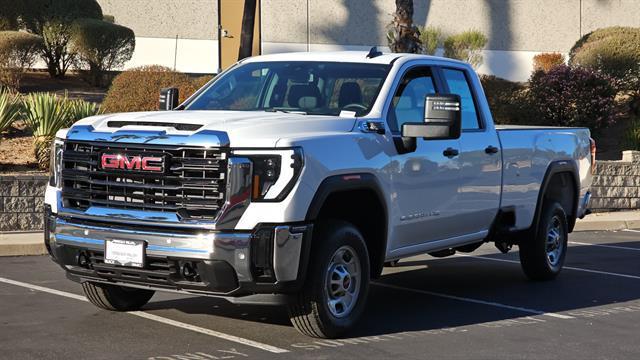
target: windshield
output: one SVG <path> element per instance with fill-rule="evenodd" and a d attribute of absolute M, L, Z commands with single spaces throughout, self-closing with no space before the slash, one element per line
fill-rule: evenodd
<path fill-rule="evenodd" d="M 185 110 L 226 110 L 249 111 L 272 111 L 295 112 L 318 115 L 339 115 L 342 110 L 355 112 L 357 116 L 362 116 L 370 111 L 389 70 L 390 65 L 378 64 L 316 62 L 258 62 L 242 64 L 224 74 L 185 106 Z"/>

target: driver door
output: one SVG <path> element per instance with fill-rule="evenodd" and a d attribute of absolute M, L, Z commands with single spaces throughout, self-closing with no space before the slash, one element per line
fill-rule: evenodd
<path fill-rule="evenodd" d="M 458 212 L 459 199 L 458 190 L 460 179 L 460 164 L 458 156 L 452 156 L 448 150 L 460 150 L 459 140 L 425 140 L 418 138 L 416 151 L 403 154 L 396 154 L 392 160 L 391 182 L 394 211 L 394 231 L 392 238 L 391 251 L 404 254 L 418 251 L 423 244 L 462 235 L 459 224 L 460 218 L 456 216 Z M 423 122 L 425 95 L 439 93 L 438 81 L 430 67 L 418 66 L 407 69 L 397 86 L 388 113 L 388 123 L 395 137 L 399 137 L 403 124 L 409 122 Z"/>

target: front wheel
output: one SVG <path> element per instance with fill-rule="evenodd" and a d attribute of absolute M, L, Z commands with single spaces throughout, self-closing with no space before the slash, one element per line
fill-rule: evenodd
<path fill-rule="evenodd" d="M 522 242 L 519 246 L 521 265 L 527 277 L 533 280 L 549 280 L 555 278 L 560 272 L 563 266 L 566 254 L 568 243 L 568 228 L 566 214 L 562 206 L 556 202 L 545 204 L 538 225 L 534 232 L 532 237 Z"/>
<path fill-rule="evenodd" d="M 114 285 L 89 282 L 83 282 L 82 287 L 86 297 L 93 305 L 106 310 L 115 311 L 130 311 L 137 310 L 149 302 L 155 291 L 150 290 L 138 289 L 118 286 Z"/>
<path fill-rule="evenodd" d="M 359 230 L 351 224 L 343 221 L 333 220 L 320 225 L 317 234 L 313 236 L 316 246 L 310 265 L 308 278 L 302 291 L 294 296 L 288 305 L 289 315 L 292 323 L 297 330 L 308 336 L 322 338 L 336 338 L 353 326 L 363 312 L 368 292 L 370 275 L 369 258 L 365 242 Z"/>

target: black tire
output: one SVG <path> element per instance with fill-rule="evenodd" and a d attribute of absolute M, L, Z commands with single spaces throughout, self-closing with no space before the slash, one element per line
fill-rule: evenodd
<path fill-rule="evenodd" d="M 339 220 L 331 220 L 315 226 L 318 231 L 314 234 L 313 256 L 310 260 L 309 272 L 304 286 L 301 292 L 292 296 L 288 305 L 289 316 L 294 327 L 300 332 L 308 336 L 319 338 L 336 338 L 354 326 L 364 310 L 368 293 L 370 276 L 369 256 L 364 239 L 359 230 L 350 223 Z M 359 273 L 359 277 L 338 277 L 334 259 L 352 260 L 347 267 L 354 268 L 357 259 L 360 268 L 352 273 Z M 331 299 L 336 300 L 330 293 L 343 293 L 354 291 L 355 296 L 351 306 L 340 306 L 340 301 L 330 309 L 328 304 Z M 335 312 L 339 312 L 341 307 L 344 311 L 336 316 Z M 356 255 L 352 257 L 348 256 L 352 251 Z M 330 284 L 330 279 L 335 282 Z"/>
<path fill-rule="evenodd" d="M 519 248 L 521 265 L 524 272 L 529 279 L 538 281 L 554 279 L 559 274 L 562 269 L 567 251 L 568 233 L 568 227 L 566 214 L 562 206 L 556 202 L 548 202 L 544 206 L 542 210 L 537 229 L 533 231 L 531 237 L 520 243 Z M 558 236 L 556 239 L 555 232 Z"/>
<path fill-rule="evenodd" d="M 155 292 L 150 290 L 130 288 L 107 284 L 84 282 L 82 287 L 86 297 L 92 304 L 100 308 L 112 311 L 133 311 L 139 309 L 149 301 Z"/>

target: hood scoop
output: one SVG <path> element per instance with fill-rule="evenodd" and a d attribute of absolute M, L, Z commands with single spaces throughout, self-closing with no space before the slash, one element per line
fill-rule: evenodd
<path fill-rule="evenodd" d="M 201 124 L 175 123 L 167 122 L 145 121 L 107 121 L 107 127 L 112 128 L 121 128 L 127 126 L 146 127 L 144 126 L 153 127 L 166 127 L 173 128 L 179 131 L 194 131 L 198 130 L 204 126 Z"/>

